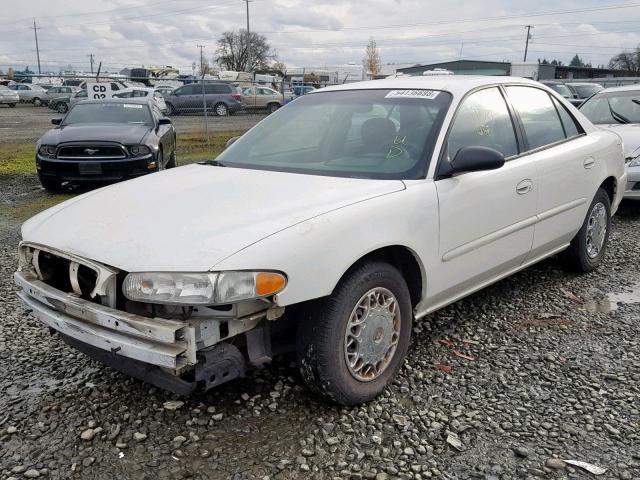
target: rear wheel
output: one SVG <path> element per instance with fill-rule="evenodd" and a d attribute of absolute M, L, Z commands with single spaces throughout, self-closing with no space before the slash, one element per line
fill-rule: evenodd
<path fill-rule="evenodd" d="M 268 105 L 268 109 L 269 113 L 273 113 L 279 109 L 280 107 L 281 106 L 277 103 L 272 103 Z"/>
<path fill-rule="evenodd" d="M 52 192 L 58 192 L 62 191 L 62 182 L 56 179 L 51 179 L 40 176 L 39 179 L 42 186 L 45 190 Z"/>
<path fill-rule="evenodd" d="M 15 108 L 16 104 L 14 103 L 10 103 L 12 104 L 8 104 L 10 108 Z"/>
<path fill-rule="evenodd" d="M 389 264 L 378 262 L 367 262 L 347 273 L 330 296 L 314 303 L 299 326 L 297 336 L 297 351 L 299 368 L 303 378 L 312 390 L 333 401 L 345 405 L 353 405 L 370 401 L 380 394 L 393 380 L 401 366 L 409 344 L 412 320 L 412 309 L 408 287 L 399 271 Z"/>
<path fill-rule="evenodd" d="M 580 272 L 589 272 L 597 268 L 603 260 L 608 243 L 611 221 L 611 208 L 609 196 L 605 190 L 599 188 L 589 208 L 585 219 L 581 228 L 572 241 L 570 246 L 565 252 L 565 258 L 569 266 L 573 269 Z"/>
<path fill-rule="evenodd" d="M 217 116 L 225 116 L 229 115 L 229 110 L 226 104 L 221 102 L 221 103 L 216 104 L 214 108 L 214 111 Z"/>
<path fill-rule="evenodd" d="M 40 99 L 38 98 L 34 98 L 33 101 L 34 106 L 38 107 L 42 105 L 42 103 Z"/>

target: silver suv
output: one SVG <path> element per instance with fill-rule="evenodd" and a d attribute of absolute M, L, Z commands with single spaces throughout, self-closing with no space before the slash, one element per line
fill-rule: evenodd
<path fill-rule="evenodd" d="M 242 97 L 233 86 L 226 83 L 204 83 L 204 94 L 202 83 L 193 83 L 177 88 L 172 92 L 165 95 L 165 100 L 169 115 L 176 115 L 181 113 L 194 112 L 200 112 L 204 111 L 204 105 L 206 101 L 207 110 L 219 116 L 224 116 L 232 114 L 242 109 Z"/>

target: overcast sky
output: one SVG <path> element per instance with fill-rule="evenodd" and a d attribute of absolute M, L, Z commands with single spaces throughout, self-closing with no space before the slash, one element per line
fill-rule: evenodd
<path fill-rule="evenodd" d="M 290 66 L 318 67 L 351 62 L 361 63 L 368 38 L 377 40 L 383 63 L 428 63 L 459 59 L 522 61 L 526 24 L 534 25 L 528 60 L 557 58 L 567 64 L 575 53 L 594 65 L 604 64 L 619 51 L 640 45 L 640 2 L 614 0 L 516 1 L 511 0 L 453 1 L 411 0 L 365 0 L 343 1 L 253 0 L 250 4 L 251 30 L 265 35 L 277 52 L 279 60 Z M 26 2 L 0 0 L 0 69 L 37 67 L 31 16 L 37 19 L 42 70 L 56 71 L 69 64 L 78 70 L 89 70 L 88 54 L 93 53 L 110 72 L 134 66 L 173 65 L 190 74 L 192 62 L 199 59 L 198 44 L 205 45 L 205 54 L 210 60 L 215 54 L 217 38 L 222 31 L 246 28 L 245 1 L 239 0 L 32 0 Z"/>

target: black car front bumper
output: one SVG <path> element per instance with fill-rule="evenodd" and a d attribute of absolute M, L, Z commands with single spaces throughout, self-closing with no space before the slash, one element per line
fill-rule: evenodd
<path fill-rule="evenodd" d="M 157 171 L 159 167 L 152 153 L 144 156 L 131 158 L 102 160 L 98 159 L 92 160 L 64 160 L 45 157 L 36 154 L 36 163 L 39 176 L 43 179 L 74 182 L 107 182 L 123 180 L 136 177 Z"/>

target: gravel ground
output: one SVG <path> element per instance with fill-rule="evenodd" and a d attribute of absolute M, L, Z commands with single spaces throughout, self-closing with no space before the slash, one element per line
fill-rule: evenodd
<path fill-rule="evenodd" d="M 0 106 L 0 142 L 9 141 L 14 142 L 35 141 L 47 131 L 52 128 L 51 119 L 61 117 L 61 115 L 46 107 L 35 107 L 30 104 L 19 104 L 14 108 Z M 208 119 L 210 132 L 221 131 L 228 131 L 247 130 L 265 117 L 267 113 L 247 111 L 226 117 L 216 117 L 210 116 Z M 176 129 L 179 134 L 204 131 L 204 117 L 200 114 L 189 114 L 171 117 Z"/>
<path fill-rule="evenodd" d="M 640 479 L 640 247 L 638 232 L 640 208 L 627 204 L 616 217 L 606 264 L 597 272 L 579 277 L 564 272 L 552 258 L 416 323 L 410 353 L 398 379 L 379 400 L 358 408 L 341 408 L 319 402 L 302 387 L 291 357 L 280 358 L 267 368 L 211 392 L 185 400 L 123 376 L 75 352 L 25 313 L 15 299 L 11 276 L 15 266 L 15 245 L 19 238 L 19 223 L 9 215 L 1 219 L 0 336 L 0 478 L 142 479 L 189 478 L 279 479 L 316 478 L 384 479 L 397 478 L 483 479 L 574 478 Z M 0 204 L 20 205 L 44 195 L 32 178 L 0 180 Z M 558 460 L 582 460 L 608 470 L 598 477 Z"/>

